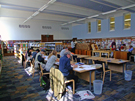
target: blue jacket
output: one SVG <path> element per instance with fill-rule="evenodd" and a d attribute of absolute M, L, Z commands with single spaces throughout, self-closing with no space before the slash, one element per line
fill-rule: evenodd
<path fill-rule="evenodd" d="M 73 70 L 72 69 L 70 62 L 70 60 L 65 54 L 64 56 L 60 58 L 59 66 L 59 70 L 63 73 L 64 76 L 68 76 L 69 74 L 69 70 Z"/>
<path fill-rule="evenodd" d="M 37 52 L 33 52 L 32 57 L 33 55 L 34 60 L 35 59 Z"/>

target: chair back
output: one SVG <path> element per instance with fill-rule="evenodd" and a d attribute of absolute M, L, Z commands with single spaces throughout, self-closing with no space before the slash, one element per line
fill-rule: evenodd
<path fill-rule="evenodd" d="M 135 54 L 135 48 L 133 48 L 132 54 Z"/>
<path fill-rule="evenodd" d="M 77 62 L 80 62 L 80 58 L 77 58 Z"/>
<path fill-rule="evenodd" d="M 75 55 L 73 55 L 73 59 L 75 63 L 77 60 L 77 56 Z"/>
<path fill-rule="evenodd" d="M 65 92 L 66 88 L 65 80 L 63 75 L 60 70 L 53 68 L 51 68 L 50 71 L 50 87 L 54 93 L 54 96 L 57 97 L 58 100 L 60 100 L 62 96 L 63 93 Z"/>
<path fill-rule="evenodd" d="M 57 54 L 57 58 L 60 58 L 60 54 Z"/>

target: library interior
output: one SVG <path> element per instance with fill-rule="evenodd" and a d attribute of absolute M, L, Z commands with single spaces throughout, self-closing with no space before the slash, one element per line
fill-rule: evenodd
<path fill-rule="evenodd" d="M 135 0 L 0 0 L 0 101 L 70 101 L 135 101 Z"/>

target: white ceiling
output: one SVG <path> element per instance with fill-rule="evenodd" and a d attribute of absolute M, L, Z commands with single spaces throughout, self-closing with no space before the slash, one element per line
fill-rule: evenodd
<path fill-rule="evenodd" d="M 41 12 L 31 20 L 37 19 L 42 20 L 55 21 L 63 23 L 65 23 L 79 19 L 94 15 L 99 14 L 103 12 L 107 12 L 108 11 L 117 9 L 121 7 L 127 6 L 133 4 L 135 4 L 135 0 L 58 0 Z M 29 17 L 36 11 L 50 0 L 0 0 L 0 6 L 1 4 L 0 13 L 0 17 L 18 18 L 26 20 Z M 100 15 L 99 17 L 90 19 L 87 19 L 81 23 L 91 20 L 99 19 L 103 19 L 107 18 L 111 16 L 120 16 L 124 14 L 129 12 L 134 13 L 135 11 L 135 7 L 131 7 L 133 8 L 122 10 L 118 10 L 117 12 L 105 15 Z M 76 22 L 79 23 L 81 22 Z"/>

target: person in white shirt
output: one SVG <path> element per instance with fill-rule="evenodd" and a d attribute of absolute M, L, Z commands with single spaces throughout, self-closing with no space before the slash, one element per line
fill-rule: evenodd
<path fill-rule="evenodd" d="M 68 51 L 68 47 L 65 47 L 62 51 L 61 49 L 60 56 L 61 57 L 63 57 L 66 51 L 67 52 Z"/>
<path fill-rule="evenodd" d="M 72 40 L 71 45 L 71 49 L 72 47 L 71 52 L 75 53 L 75 40 Z"/>

